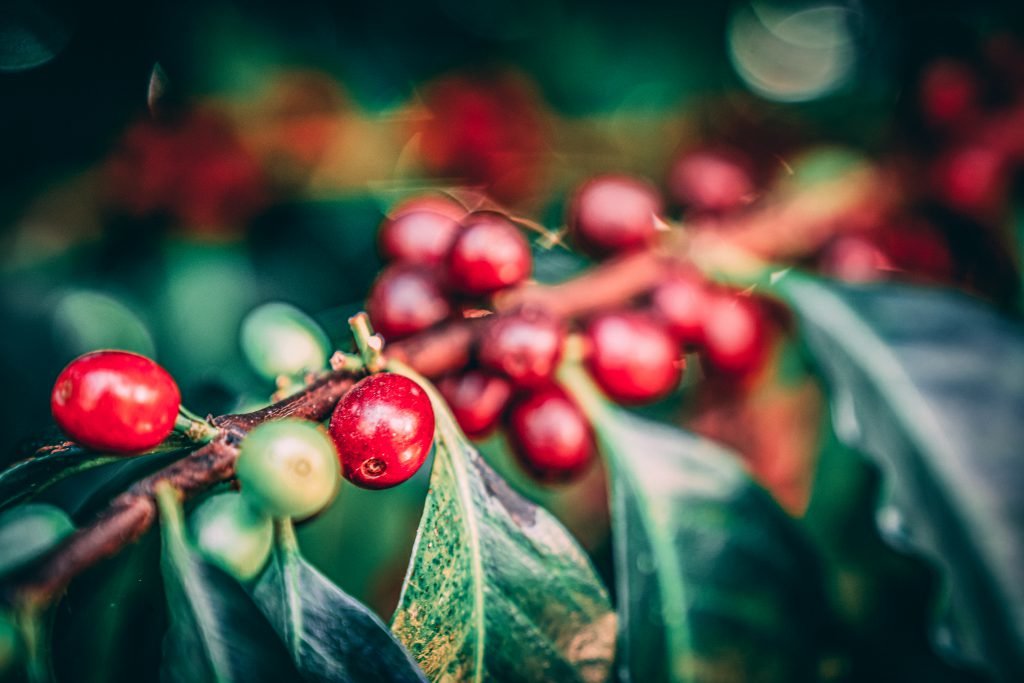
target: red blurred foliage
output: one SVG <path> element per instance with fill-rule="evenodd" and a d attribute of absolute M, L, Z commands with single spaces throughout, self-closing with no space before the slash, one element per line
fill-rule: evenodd
<path fill-rule="evenodd" d="M 455 74 L 442 77 L 427 85 L 422 93 L 428 116 L 415 124 L 420 137 L 422 162 L 430 174 L 458 178 L 467 184 L 482 185 L 496 200 L 514 204 L 526 200 L 544 187 L 549 140 L 544 106 L 533 84 L 524 77 L 510 72 L 479 74 Z"/>
<path fill-rule="evenodd" d="M 264 207 L 268 200 L 268 184 L 259 162 L 244 146 L 231 121 L 221 113 L 207 109 L 195 109 L 169 122 L 141 121 L 130 127 L 106 164 L 107 189 L 112 203 L 129 213 L 138 216 L 156 213 L 167 213 L 189 230 L 201 233 L 217 233 L 238 226 Z"/>

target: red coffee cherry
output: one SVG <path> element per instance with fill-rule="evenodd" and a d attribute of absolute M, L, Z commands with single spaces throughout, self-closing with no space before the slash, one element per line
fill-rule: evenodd
<path fill-rule="evenodd" d="M 698 211 L 713 212 L 725 212 L 742 206 L 749 201 L 755 190 L 755 186 L 747 160 L 741 154 L 728 150 L 696 150 L 683 155 L 674 163 L 668 179 L 668 187 L 673 199 L 681 205 Z"/>
<path fill-rule="evenodd" d="M 591 374 L 599 386 L 615 401 L 630 404 L 648 402 L 664 397 L 676 387 L 680 379 L 683 365 L 678 348 L 665 326 L 651 314 L 627 311 L 604 314 L 592 320 L 585 331 L 588 344 L 587 364 Z"/>
<path fill-rule="evenodd" d="M 507 433 L 514 452 L 523 468 L 543 482 L 564 482 L 583 472 L 592 460 L 595 450 L 592 430 L 585 416 L 564 390 L 556 385 L 548 385 L 515 398 L 509 409 L 507 417 Z"/>
<path fill-rule="evenodd" d="M 543 312 L 535 309 L 527 309 L 517 313 L 498 318 L 487 328 L 481 340 L 478 356 L 480 363 L 485 367 L 505 375 L 518 387 L 532 387 L 547 383 L 553 375 L 560 359 L 565 330 L 559 321 Z"/>
<path fill-rule="evenodd" d="M 715 295 L 709 306 L 704 326 L 705 354 L 712 368 L 727 374 L 742 376 L 752 374 L 763 365 L 769 349 L 768 326 L 757 303 L 749 297 L 728 293 L 720 293 Z"/>
<path fill-rule="evenodd" d="M 173 378 L 159 365 L 150 359 L 130 352 L 106 350 L 85 354 L 72 361 L 58 376 L 51 395 L 51 409 L 58 426 L 73 440 L 93 450 L 121 453 L 139 452 L 158 446 L 173 430 L 180 404 L 180 392 Z"/>
<path fill-rule="evenodd" d="M 406 481 L 421 467 L 429 452 L 433 441 L 435 420 L 429 397 L 417 383 L 403 376 L 391 373 L 382 373 L 367 377 L 357 383 L 338 403 L 331 418 L 329 431 L 338 451 L 344 476 L 358 486 L 370 489 L 388 488 Z"/>
<path fill-rule="evenodd" d="M 464 433 L 471 438 L 480 438 L 489 434 L 496 425 L 512 393 L 512 387 L 506 379 L 480 370 L 470 370 L 458 375 L 450 375 L 442 379 L 437 385 Z"/>
<path fill-rule="evenodd" d="M 366 308 L 374 328 L 388 341 L 394 341 L 426 329 L 449 317 L 451 309 L 434 272 L 424 267 L 412 265 L 397 264 L 384 269 L 371 287 L 366 304 Z"/>
<path fill-rule="evenodd" d="M 946 127 L 953 126 L 971 119 L 977 113 L 980 96 L 979 83 L 973 71 L 966 64 L 950 59 L 940 59 L 929 66 L 922 76 L 920 87 L 920 106 L 927 121 L 937 127 Z"/>
<path fill-rule="evenodd" d="M 515 224 L 501 213 L 490 211 L 476 211 L 464 218 L 462 231 L 456 238 L 447 258 L 449 282 L 453 288 L 470 295 L 486 295 L 521 282 L 529 276 L 533 264 L 529 244 Z"/>
<path fill-rule="evenodd" d="M 462 207 L 453 201 L 436 197 L 426 197 L 419 202 L 410 201 L 403 205 L 381 224 L 378 234 L 378 243 L 381 254 L 385 259 L 407 263 L 437 265 L 443 261 L 460 228 L 459 223 L 466 213 Z"/>
<path fill-rule="evenodd" d="M 710 297 L 706 283 L 699 275 L 686 273 L 675 276 L 658 287 L 652 295 L 652 304 L 656 313 L 679 344 L 692 348 L 702 344 L 704 324 Z"/>
<path fill-rule="evenodd" d="M 625 175 L 606 175 L 591 179 L 578 188 L 570 204 L 568 223 L 578 244 L 587 251 L 600 255 L 625 251 L 641 247 L 655 237 L 657 216 L 662 212 L 662 202 L 656 189 L 645 181 Z"/>

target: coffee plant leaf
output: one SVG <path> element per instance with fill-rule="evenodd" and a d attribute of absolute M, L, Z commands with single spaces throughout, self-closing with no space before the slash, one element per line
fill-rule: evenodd
<path fill-rule="evenodd" d="M 788 683 L 816 680 L 824 636 L 829 628 L 818 561 L 807 539 L 769 494 L 749 477 L 737 456 L 714 443 L 668 425 L 642 418 L 608 402 L 579 366 L 566 364 L 560 375 L 593 424 L 610 473 L 612 526 L 619 622 L 618 676 L 623 682 L 672 681 L 690 683 L 735 680 Z"/>
<path fill-rule="evenodd" d="M 942 651 L 965 663 L 989 668 L 1009 680 L 1024 677 L 1024 469 L 1021 465 L 1021 446 L 1024 442 L 1024 326 L 964 294 L 901 285 L 869 286 L 843 285 L 791 272 L 776 283 L 775 289 L 797 313 L 804 342 L 829 386 L 833 426 L 842 443 L 867 455 L 881 469 L 883 486 L 875 517 L 883 537 L 896 548 L 920 554 L 938 568 L 945 579 L 933 636 Z"/>

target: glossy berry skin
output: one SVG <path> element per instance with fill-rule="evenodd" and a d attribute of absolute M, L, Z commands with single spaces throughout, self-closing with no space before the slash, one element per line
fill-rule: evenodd
<path fill-rule="evenodd" d="M 673 166 L 668 179 L 669 192 L 676 202 L 693 210 L 707 212 L 725 212 L 742 206 L 749 201 L 755 190 L 755 185 L 746 160 L 736 152 L 722 150 L 696 150 L 681 156 Z"/>
<path fill-rule="evenodd" d="M 376 332 L 380 333 L 387 341 L 394 341 L 422 331 L 446 319 L 451 313 L 451 307 L 434 272 L 424 267 L 411 265 L 395 265 L 387 268 L 380 274 L 370 289 L 366 304 L 366 308 Z"/>
<path fill-rule="evenodd" d="M 662 211 L 662 202 L 656 189 L 645 181 L 625 175 L 606 175 L 591 179 L 577 189 L 570 204 L 568 224 L 579 246 L 590 253 L 601 255 L 621 252 L 640 248 L 652 240 L 656 232 L 657 218 Z"/>
<path fill-rule="evenodd" d="M 725 292 L 716 294 L 708 309 L 704 327 L 705 355 L 712 368 L 726 374 L 741 376 L 750 375 L 762 367 L 769 351 L 768 326 L 761 310 L 755 301 L 748 297 Z"/>
<path fill-rule="evenodd" d="M 697 274 L 680 274 L 669 279 L 658 287 L 652 295 L 652 305 L 655 312 L 675 339 L 677 343 L 685 347 L 696 347 L 703 343 L 704 321 L 710 301 L 707 285 Z"/>
<path fill-rule="evenodd" d="M 595 450 L 593 433 L 585 416 L 563 389 L 553 384 L 518 396 L 509 407 L 506 419 L 507 433 L 514 452 L 522 467 L 542 482 L 564 482 L 580 474 L 592 461 Z"/>
<path fill-rule="evenodd" d="M 481 438 L 489 434 L 496 425 L 512 394 L 512 387 L 506 378 L 479 370 L 469 370 L 458 375 L 451 375 L 444 378 L 437 385 L 463 432 L 472 439 Z"/>
<path fill-rule="evenodd" d="M 680 379 L 683 365 L 676 343 L 664 325 L 651 314 L 640 312 L 625 311 L 604 314 L 592 320 L 586 330 L 587 350 L 587 366 L 596 383 L 615 401 L 627 404 L 637 404 L 656 400 L 669 394 L 677 385 Z"/>
<path fill-rule="evenodd" d="M 306 518 L 326 507 L 337 493 L 339 474 L 338 458 L 332 441 L 317 424 L 299 419 L 284 419 L 261 424 L 249 432 L 242 441 L 236 471 L 242 494 L 248 504 L 272 517 Z"/>
<path fill-rule="evenodd" d="M 412 205 L 386 219 L 380 226 L 378 234 L 378 243 L 381 255 L 387 260 L 415 264 L 436 265 L 442 262 L 460 230 L 459 222 L 465 214 L 464 210 L 452 201 L 453 209 L 447 210 L 434 208 L 434 204 L 444 201 L 439 198 L 430 202 L 421 202 L 421 208 Z"/>
<path fill-rule="evenodd" d="M 553 375 L 560 359 L 565 333 L 563 325 L 556 319 L 536 309 L 527 309 L 517 313 L 497 318 L 488 327 L 482 337 L 478 351 L 478 357 L 481 365 L 505 376 L 517 387 L 534 387 L 547 383 Z"/>
<path fill-rule="evenodd" d="M 197 548 L 206 560 L 219 566 L 230 574 L 243 581 L 251 579 L 257 575 L 266 563 L 271 550 L 273 539 L 273 526 L 271 518 L 260 510 L 253 508 L 239 492 L 225 492 L 208 497 L 194 510 L 189 519 L 190 529 Z"/>
<path fill-rule="evenodd" d="M 51 409 L 58 426 L 73 440 L 93 450 L 117 453 L 133 453 L 153 448 L 164 440 L 173 430 L 180 404 L 180 392 L 174 380 L 160 365 L 145 357 L 130 352 L 106 350 L 88 353 L 72 361 L 58 376 L 51 393 Z"/>
<path fill-rule="evenodd" d="M 490 211 L 478 211 L 470 214 L 464 219 L 462 232 L 458 235 L 448 255 L 447 262 L 448 281 L 453 289 L 468 295 L 486 295 L 522 282 L 529 276 L 532 268 L 532 259 L 529 244 L 515 224 L 501 213 Z"/>
<path fill-rule="evenodd" d="M 331 418 L 330 431 L 340 457 L 344 476 L 358 486 L 370 489 L 388 488 L 406 481 L 420 468 L 428 455 L 433 441 L 435 421 L 433 409 L 427 393 L 413 380 L 394 373 L 381 373 L 361 379 L 339 402 Z"/>

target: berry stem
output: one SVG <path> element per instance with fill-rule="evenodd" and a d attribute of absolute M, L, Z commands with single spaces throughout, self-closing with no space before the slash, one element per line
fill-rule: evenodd
<path fill-rule="evenodd" d="M 363 311 L 349 318 L 349 325 L 366 369 L 372 373 L 378 372 L 383 369 L 386 362 L 383 357 L 384 340 L 381 336 L 374 333 L 368 315 Z"/>
<path fill-rule="evenodd" d="M 199 418 L 183 407 L 181 407 L 174 426 L 174 432 L 182 435 L 192 442 L 199 444 L 204 444 L 210 442 L 219 434 L 219 430 L 205 420 Z"/>

